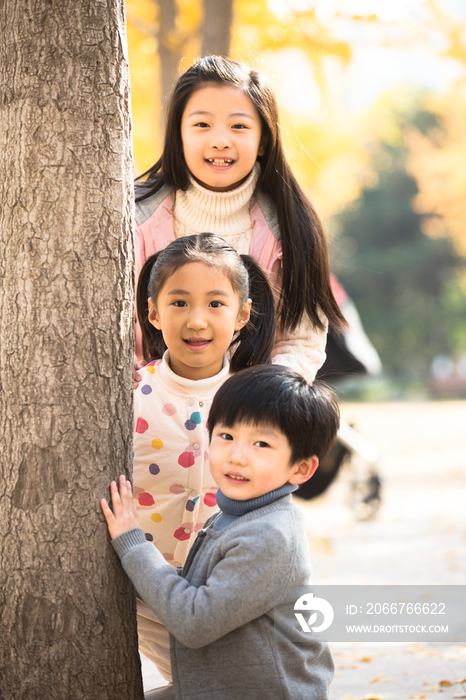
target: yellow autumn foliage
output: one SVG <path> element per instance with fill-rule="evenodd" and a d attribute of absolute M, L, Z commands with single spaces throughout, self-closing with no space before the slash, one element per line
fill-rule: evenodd
<path fill-rule="evenodd" d="M 377 138 L 378 123 L 349 118 L 339 99 L 338 87 L 330 87 L 328 69 L 330 64 L 342 74 L 351 61 L 351 47 L 334 32 L 332 18 L 323 21 L 312 3 L 295 5 L 291 0 L 234 0 L 230 56 L 271 73 L 281 104 L 281 122 L 286 149 L 292 166 L 300 182 L 310 193 L 323 218 L 330 217 L 358 200 L 362 188 L 375 182 L 376 178 L 368 142 Z M 461 117 L 464 101 L 455 105 L 453 97 L 451 107 L 438 105 L 450 135 L 440 144 L 433 134 L 427 137 L 415 132 L 410 133 L 410 169 L 418 181 L 421 192 L 416 202 L 417 211 L 436 215 L 425 218 L 425 230 L 431 234 L 447 228 L 453 232 L 458 244 L 466 237 L 463 232 L 466 215 L 465 178 L 462 165 L 466 131 Z M 127 0 L 128 43 L 131 78 L 135 169 L 139 174 L 152 165 L 161 154 L 163 142 L 162 98 L 160 94 L 159 22 L 157 0 Z M 380 20 L 376 9 L 369 15 L 352 14 L 346 9 L 345 16 L 335 11 L 333 20 L 351 22 L 360 30 L 366 26 L 383 46 L 389 45 L 394 31 L 397 38 L 403 35 L 405 44 L 415 37 L 427 37 L 433 26 L 445 39 L 445 55 L 466 63 L 464 31 L 432 0 L 424 4 L 431 19 L 421 26 L 408 19 L 402 31 L 393 23 Z M 180 58 L 180 71 L 184 70 L 199 56 L 203 18 L 203 0 L 176 0 L 176 27 L 165 41 Z M 273 76 L 274 66 L 289 59 L 290 52 L 299 57 L 303 73 L 311 71 L 318 103 L 309 113 L 290 108 L 279 94 L 287 78 Z M 384 127 L 387 134 L 391 128 L 388 122 Z"/>
<path fill-rule="evenodd" d="M 143 172 L 155 162 L 161 154 L 163 142 L 163 130 L 162 97 L 160 93 L 160 61 L 158 53 L 159 43 L 159 23 L 157 2 L 153 0 L 126 0 L 127 30 L 133 124 L 133 148 L 136 174 Z M 183 58 L 182 69 L 190 65 L 198 54 L 200 43 L 197 33 L 202 17 L 202 4 L 200 0 L 177 0 L 176 31 L 165 40 L 180 51 Z"/>
<path fill-rule="evenodd" d="M 156 3 L 152 0 L 126 0 L 127 33 L 131 88 L 131 94 L 133 125 L 133 149 L 137 173 L 141 172 L 155 162 L 160 148 L 159 127 L 159 116 L 161 109 L 161 98 L 159 90 L 158 26 L 157 9 Z M 140 153 L 151 152 L 148 160 L 142 159 Z"/>

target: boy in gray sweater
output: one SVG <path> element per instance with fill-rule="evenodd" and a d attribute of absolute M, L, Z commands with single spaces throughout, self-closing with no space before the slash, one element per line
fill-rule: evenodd
<path fill-rule="evenodd" d="M 217 392 L 209 414 L 210 468 L 218 485 L 217 500 L 220 511 L 209 519 L 199 533 L 182 570 L 172 568 L 153 544 L 147 542 L 139 525 L 130 484 L 123 476 L 111 485 L 112 511 L 104 498 L 101 503 L 114 547 L 139 596 L 169 630 L 174 699 L 180 700 L 326 700 L 333 673 L 333 662 L 327 645 L 298 629 L 277 607 L 296 600 L 297 587 L 308 584 L 310 575 L 309 550 L 303 516 L 291 499 L 291 492 L 311 477 L 334 438 L 339 424 L 339 412 L 335 398 L 326 386 L 316 382 L 311 386 L 299 375 L 285 367 L 269 365 L 246 369 L 231 377 Z M 285 632 L 293 624 L 293 638 Z"/>

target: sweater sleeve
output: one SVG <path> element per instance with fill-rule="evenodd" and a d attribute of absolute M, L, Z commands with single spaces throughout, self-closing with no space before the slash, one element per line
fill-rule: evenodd
<path fill-rule="evenodd" d="M 310 382 L 314 380 L 318 370 L 324 363 L 326 357 L 325 353 L 328 323 L 326 318 L 321 311 L 320 317 L 324 324 L 324 329 L 315 328 L 306 313 L 303 317 L 297 328 L 291 333 L 284 335 L 277 333 L 272 354 L 272 360 L 273 364 L 285 365 L 301 374 Z"/>
<path fill-rule="evenodd" d="M 281 602 L 295 567 L 297 555 L 297 524 L 292 514 L 288 512 L 286 523 L 282 517 L 278 518 L 276 528 L 272 519 L 265 524 L 261 520 L 247 522 L 245 527 L 239 527 L 230 532 L 230 536 L 222 539 L 225 543 L 222 555 L 212 569 L 204 584 L 197 586 L 192 584 L 169 565 L 153 545 L 143 541 L 143 531 L 133 530 L 113 540 L 113 545 L 121 559 L 124 569 L 133 582 L 139 595 L 179 642 L 190 648 L 199 648 L 213 642 L 235 629 L 263 615 Z M 203 556 L 202 546 L 195 559 Z"/>

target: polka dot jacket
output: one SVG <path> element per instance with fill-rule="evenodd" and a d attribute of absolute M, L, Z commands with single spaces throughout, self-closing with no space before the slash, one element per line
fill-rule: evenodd
<path fill-rule="evenodd" d="M 217 509 L 215 496 L 217 488 L 209 470 L 207 419 L 211 403 L 216 391 L 229 376 L 229 363 L 226 357 L 221 372 L 215 376 L 204 380 L 195 381 L 184 379 L 173 373 L 169 366 L 168 351 L 163 359 L 151 363 L 139 371 L 142 379 L 134 393 L 134 424 L 133 491 L 141 526 L 147 540 L 154 543 L 167 561 L 174 566 L 182 566 L 198 531 L 204 523 Z"/>

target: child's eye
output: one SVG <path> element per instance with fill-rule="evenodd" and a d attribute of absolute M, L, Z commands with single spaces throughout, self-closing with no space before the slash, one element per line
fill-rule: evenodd
<path fill-rule="evenodd" d="M 256 446 L 266 448 L 271 446 L 267 443 L 263 441 L 257 441 L 258 442 L 254 443 L 255 445 Z"/>
<path fill-rule="evenodd" d="M 225 433 L 221 433 L 220 436 L 222 439 L 227 440 L 233 440 L 233 436 L 232 438 L 231 434 Z"/>
<path fill-rule="evenodd" d="M 205 128 L 209 126 L 207 123 L 203 122 L 199 122 L 194 125 L 194 126 L 198 127 Z"/>
<path fill-rule="evenodd" d="M 224 304 L 220 301 L 216 300 L 212 300 L 214 301 L 210 302 L 210 306 L 213 308 L 219 308 L 223 306 Z"/>
<path fill-rule="evenodd" d="M 186 302 L 183 300 L 177 300 L 173 302 L 173 306 L 180 308 L 187 306 Z"/>
<path fill-rule="evenodd" d="M 247 126 L 243 124 L 236 124 L 231 128 L 236 129 L 247 129 Z"/>

